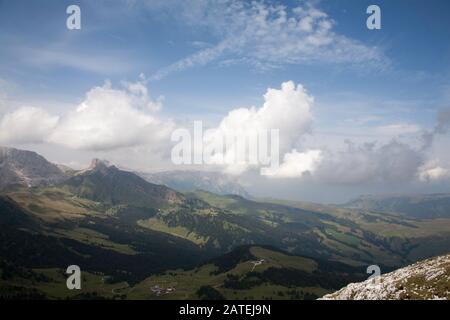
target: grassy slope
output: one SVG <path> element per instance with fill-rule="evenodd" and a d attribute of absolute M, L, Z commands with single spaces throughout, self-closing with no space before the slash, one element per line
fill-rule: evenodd
<path fill-rule="evenodd" d="M 88 215 L 98 214 L 103 210 L 103 206 L 99 203 L 85 199 L 77 197 L 70 193 L 57 188 L 49 188 L 39 189 L 36 188 L 32 189 L 23 189 L 19 191 L 11 193 L 7 195 L 39 219 L 47 223 L 52 223 L 64 220 L 80 219 Z"/>
<path fill-rule="evenodd" d="M 157 212 L 141 208 L 132 208 L 126 205 L 108 207 L 100 203 L 75 196 L 66 190 L 55 188 L 21 190 L 8 195 L 19 203 L 29 215 L 42 223 L 44 235 L 62 239 L 65 244 L 74 242 L 88 246 L 78 253 L 88 256 L 92 254 L 88 248 L 102 249 L 102 255 L 113 251 L 125 266 L 128 257 L 136 257 L 141 253 L 162 255 L 176 265 L 174 258 L 166 255 L 178 246 L 177 238 L 183 246 L 190 247 L 184 242 L 191 242 L 192 246 L 205 246 L 209 240 L 211 246 L 222 252 L 244 243 L 262 243 L 276 239 L 285 249 L 294 251 L 307 245 L 313 237 L 317 242 L 311 249 L 318 254 L 323 254 L 330 259 L 354 265 L 367 265 L 367 261 L 374 261 L 378 264 L 396 266 L 431 255 L 436 255 L 449 249 L 450 219 L 432 219 L 424 220 L 408 219 L 395 214 L 385 214 L 317 205 L 279 201 L 275 203 L 250 201 L 240 197 L 230 196 L 219 196 L 206 192 L 187 193 L 186 198 L 195 200 L 188 206 L 174 205 L 170 208 L 161 208 Z M 292 291 L 301 289 L 264 284 L 255 286 L 247 290 L 237 290 L 220 287 L 229 273 L 242 276 L 248 273 L 248 263 L 240 263 L 233 270 L 212 275 L 215 266 L 207 265 L 191 271 L 176 271 L 160 276 L 152 276 L 139 285 L 128 289 L 122 284 L 123 290 L 118 289 L 116 293 L 128 293 L 131 298 L 151 297 L 148 284 L 161 282 L 165 283 L 176 282 L 179 289 L 171 298 L 195 297 L 196 288 L 206 284 L 217 288 L 226 297 L 254 298 L 271 297 L 288 297 L 293 295 Z M 284 263 L 295 269 L 289 256 L 276 258 L 277 253 L 252 252 L 255 256 L 267 258 L 267 265 L 278 267 Z M 189 217 L 189 228 L 174 223 L 178 217 Z M 318 294 L 323 288 L 302 288 L 304 292 Z M 171 216 L 175 212 L 181 216 L 173 215 L 176 219 L 167 222 L 163 219 Z M 155 248 L 162 243 L 171 244 L 169 248 Z M 264 266 L 259 266 L 257 272 L 266 270 Z M 205 202 L 195 203 L 196 197 Z M 206 225 L 208 229 L 194 229 Z M 214 239 L 209 238 L 217 235 L 221 237 Z M 147 238 L 154 239 L 147 243 Z M 109 262 L 116 263 L 114 259 Z"/>
<path fill-rule="evenodd" d="M 162 232 L 191 242 L 197 245 L 225 251 L 236 245 L 248 243 L 272 243 L 301 254 L 312 254 L 300 251 L 304 249 L 304 239 L 313 240 L 310 250 L 317 251 L 320 255 L 320 250 L 330 258 L 352 264 L 365 263 L 371 260 L 376 260 L 382 264 L 397 266 L 427 256 L 427 248 L 431 249 L 429 255 L 442 253 L 449 241 L 450 229 L 450 219 L 430 219 L 424 220 L 410 219 L 393 214 L 385 214 L 310 204 L 272 200 L 273 203 L 251 201 L 235 196 L 220 196 L 202 191 L 187 193 L 185 197 L 199 199 L 214 207 L 196 206 L 185 208 L 174 205 L 170 208 L 160 209 L 158 215 L 136 219 L 139 226 L 158 232 Z M 42 222 L 51 224 L 67 221 L 75 221 L 92 216 L 103 217 L 107 214 L 118 215 L 100 203 L 75 196 L 69 192 L 56 188 L 24 190 L 8 194 Z M 133 253 L 133 248 L 126 244 L 115 243 L 100 233 L 91 231 L 91 235 L 75 230 L 49 230 L 50 234 L 92 244 L 98 244 L 123 253 Z M 295 235 L 293 239 L 282 235 L 289 234 Z M 282 237 L 285 237 L 282 242 L 277 243 Z"/>
<path fill-rule="evenodd" d="M 297 256 L 293 256 L 289 255 L 262 247 L 255 246 L 250 248 L 250 252 L 255 257 L 249 261 L 243 261 L 238 263 L 229 270 L 225 272 L 217 273 L 218 268 L 213 262 L 191 270 L 179 270 L 169 271 L 161 275 L 152 276 L 146 279 L 130 290 L 128 294 L 128 298 L 133 299 L 198 299 L 197 290 L 203 286 L 210 286 L 216 289 L 227 299 L 257 299 L 272 298 L 285 299 L 290 297 L 295 291 L 307 293 L 320 296 L 330 291 L 319 287 L 299 287 L 295 286 L 289 287 L 268 283 L 259 284 L 245 290 L 225 288 L 224 283 L 228 275 L 236 276 L 242 278 L 249 274 L 252 270 L 253 266 L 251 262 L 261 259 L 265 260 L 262 264 L 255 267 L 253 272 L 257 273 L 261 273 L 271 268 L 300 270 L 310 273 L 317 269 L 317 264 L 314 260 Z M 176 289 L 174 293 L 158 296 L 151 292 L 150 288 L 156 285 L 163 287 L 173 286 Z"/>
<path fill-rule="evenodd" d="M 349 228 L 342 225 L 334 224 L 334 229 L 326 232 L 319 232 L 327 244 L 338 247 L 342 250 L 349 250 L 347 244 L 353 247 L 358 238 L 363 240 L 360 244 L 364 245 L 375 257 L 381 257 L 384 264 L 391 265 L 399 264 L 404 265 L 428 257 L 446 253 L 450 245 L 450 219 L 443 218 L 429 219 L 419 219 L 407 217 L 402 214 L 368 211 L 308 203 L 269 199 L 262 200 L 278 204 L 283 204 L 302 209 L 321 213 L 353 223 L 357 227 Z M 368 234 L 377 236 L 377 243 L 373 244 L 365 242 Z M 393 250 L 393 253 L 382 249 L 386 246 Z M 404 259 L 399 259 L 397 255 L 403 255 Z"/>
<path fill-rule="evenodd" d="M 47 299 L 65 299 L 86 298 L 87 295 L 91 295 L 96 298 L 121 298 L 121 290 L 130 286 L 125 282 L 120 282 L 111 284 L 107 283 L 107 277 L 98 273 L 82 272 L 81 284 L 81 290 L 68 290 L 66 284 L 67 276 L 65 270 L 57 268 L 43 268 L 41 269 L 33 269 L 32 272 L 41 280 L 28 279 L 21 277 L 15 277 L 5 280 L 0 278 L 0 297 L 2 293 L 1 288 L 21 287 L 20 290 L 35 291 L 45 295 Z M 10 291 L 15 292 L 10 289 Z"/>
<path fill-rule="evenodd" d="M 34 268 L 66 266 L 70 264 L 79 264 L 84 271 L 97 271 L 112 275 L 117 279 L 126 278 L 138 281 L 152 273 L 179 266 L 192 266 L 205 256 L 198 247 L 187 241 L 170 236 L 164 233 L 147 230 L 138 226 L 135 220 L 154 214 L 152 209 L 131 208 L 124 206 L 117 208 L 109 208 L 93 201 L 77 197 L 65 191 L 52 188 L 22 190 L 8 194 L 10 201 L 0 202 L 0 224 L 6 219 L 4 227 L 2 225 L 2 242 L 0 246 L 0 259 L 16 262 L 20 265 Z M 27 224 L 11 224 L 9 211 L 15 215 L 19 214 L 23 216 L 18 222 L 28 220 Z"/>

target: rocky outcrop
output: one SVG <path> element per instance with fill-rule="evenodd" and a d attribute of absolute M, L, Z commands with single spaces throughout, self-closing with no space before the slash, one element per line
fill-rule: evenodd
<path fill-rule="evenodd" d="M 58 166 L 48 161 L 43 157 L 34 152 L 5 147 L 0 147 L 0 190 L 17 187 L 31 187 L 58 183 L 64 180 L 68 175 Z"/>
<path fill-rule="evenodd" d="M 450 254 L 428 259 L 383 275 L 358 283 L 352 283 L 340 290 L 334 293 L 326 295 L 320 299 L 327 300 L 384 300 L 439 299 L 449 300 L 450 296 Z"/>

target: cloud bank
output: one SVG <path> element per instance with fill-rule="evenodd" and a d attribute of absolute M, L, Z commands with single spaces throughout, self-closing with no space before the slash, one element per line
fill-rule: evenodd
<path fill-rule="evenodd" d="M 59 121 L 59 117 L 50 114 L 43 109 L 34 107 L 23 107 L 13 112 L 8 113 L 0 120 L 0 142 L 5 143 L 16 143 L 20 144 L 25 143 L 39 143 L 45 141 L 47 137 L 49 137 L 55 129 Z"/>
<path fill-rule="evenodd" d="M 412 180 L 416 175 L 418 168 L 423 164 L 424 156 L 418 151 L 406 144 L 394 140 L 386 144 L 379 145 L 375 143 L 367 143 L 362 145 L 358 145 L 348 142 L 347 149 L 335 152 L 328 152 L 324 155 L 324 159 L 317 171 L 317 179 L 325 183 L 342 184 L 350 185 L 354 184 L 373 183 L 377 183 L 400 184 Z"/>
<path fill-rule="evenodd" d="M 379 134 L 397 137 L 387 142 L 370 142 L 359 144 L 348 141 L 345 148 L 338 149 L 331 144 L 311 147 L 303 144 L 306 137 L 314 137 L 315 133 L 311 128 L 314 122 L 314 99 L 301 84 L 288 81 L 281 84 L 280 88 L 267 88 L 262 105 L 233 109 L 205 134 L 204 141 L 206 147 L 217 144 L 217 140 L 240 133 L 248 137 L 254 132 L 279 130 L 280 146 L 279 150 L 280 166 L 266 171 L 271 179 L 304 179 L 324 184 L 348 185 L 379 184 L 399 185 L 412 182 L 430 184 L 450 181 L 450 141 L 449 137 L 450 123 L 449 109 L 439 113 L 434 128 L 427 133 L 412 123 L 396 123 L 375 127 Z M 82 102 L 65 114 L 54 115 L 42 108 L 23 107 L 4 115 L 0 120 L 0 143 L 13 144 L 46 143 L 60 145 L 77 150 L 112 151 L 134 147 L 144 154 L 155 151 L 168 156 L 173 145 L 170 141 L 171 132 L 180 127 L 173 120 L 162 118 L 158 112 L 162 107 L 162 99 L 152 99 L 143 81 L 123 82 L 121 87 L 115 89 L 110 82 L 93 88 L 87 92 Z M 263 164 L 227 164 L 219 166 L 224 171 L 235 175 L 261 168 Z M 415 135 L 423 140 L 423 145 L 415 146 L 400 139 L 402 134 Z M 240 149 L 232 148 L 216 152 L 213 156 L 225 158 L 239 156 L 232 153 Z"/>
<path fill-rule="evenodd" d="M 102 86 L 94 87 L 86 95 L 84 101 L 64 115 L 59 116 L 51 115 L 42 108 L 24 107 L 5 115 L 0 123 L 0 143 L 53 143 L 76 149 L 102 151 L 141 145 L 156 147 L 162 142 L 166 142 L 175 125 L 172 121 L 159 118 L 155 112 L 161 108 L 161 100 L 152 101 L 149 96 L 148 91 L 142 82 L 130 83 L 124 83 L 123 89 L 113 89 L 111 83 L 107 82 Z"/>

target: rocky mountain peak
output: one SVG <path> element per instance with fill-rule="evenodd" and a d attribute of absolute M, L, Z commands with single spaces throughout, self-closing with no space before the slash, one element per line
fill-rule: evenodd
<path fill-rule="evenodd" d="M 29 187 L 42 185 L 46 185 L 59 182 L 65 179 L 66 175 L 58 166 L 48 161 L 43 157 L 34 152 L 5 147 L 0 147 L 0 190 L 12 187 Z"/>
<path fill-rule="evenodd" d="M 106 160 L 102 160 L 97 158 L 93 158 L 90 165 L 88 168 L 88 170 L 98 170 L 100 171 L 105 170 L 113 166 Z"/>

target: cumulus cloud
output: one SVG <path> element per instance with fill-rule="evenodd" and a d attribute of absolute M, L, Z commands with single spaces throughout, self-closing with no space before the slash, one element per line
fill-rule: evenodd
<path fill-rule="evenodd" d="M 427 182 L 436 182 L 448 179 L 450 178 L 450 170 L 442 167 L 433 163 L 434 161 L 431 162 L 426 164 L 420 168 L 418 174 L 420 181 Z"/>
<path fill-rule="evenodd" d="M 291 152 L 285 154 L 282 164 L 277 168 L 269 168 L 265 175 L 274 178 L 299 178 L 306 174 L 313 174 L 319 166 L 322 160 L 322 150 L 309 150 L 305 152 L 299 152 L 294 150 Z"/>
<path fill-rule="evenodd" d="M 224 170 L 228 173 L 237 175 L 249 170 L 257 168 L 264 168 L 264 174 L 272 178 L 284 179 L 289 178 L 301 178 L 308 175 L 313 181 L 321 183 L 343 185 L 352 185 L 378 183 L 395 185 L 419 179 L 424 179 L 424 175 L 418 174 L 428 157 L 422 148 L 416 148 L 409 144 L 396 139 L 385 142 L 378 142 L 357 144 L 347 141 L 346 148 L 339 150 L 330 145 L 318 148 L 310 145 L 308 149 L 301 144 L 306 134 L 315 135 L 312 131 L 314 99 L 301 84 L 297 85 L 293 81 L 283 82 L 280 89 L 269 88 L 264 96 L 264 104 L 260 107 L 239 108 L 231 111 L 220 121 L 219 125 L 208 132 L 205 136 L 206 145 L 223 145 L 216 140 L 233 140 L 226 137 L 243 136 L 247 137 L 256 132 L 279 129 L 279 154 L 281 163 L 274 167 L 265 166 L 260 163 L 256 165 L 249 162 L 235 162 L 227 160 L 236 160 L 239 150 L 238 146 L 232 144 L 214 154 L 212 164 L 216 159 L 218 164 L 223 164 Z M 378 134 L 388 137 L 417 134 L 421 134 L 421 128 L 417 125 L 406 123 L 399 123 L 375 128 Z M 440 170 L 435 170 L 428 173 L 429 177 L 444 173 Z M 249 151 L 248 144 L 246 149 L 240 149 L 244 153 Z"/>
<path fill-rule="evenodd" d="M 273 68 L 288 64 L 301 64 L 322 63 L 356 65 L 363 64 L 384 68 L 387 64 L 387 59 L 379 48 L 368 46 L 356 40 L 349 38 L 334 31 L 335 21 L 324 12 L 311 4 L 300 5 L 294 8 L 290 9 L 285 6 L 271 4 L 265 1 L 245 1 L 227 0 L 225 1 L 186 1 L 180 2 L 169 1 L 165 4 L 150 2 L 148 7 L 154 10 L 176 10 L 178 17 L 182 18 L 187 24 L 206 28 L 220 39 L 217 44 L 199 51 L 172 64 L 158 71 L 152 78 L 157 79 L 162 78 L 173 72 L 182 70 L 197 65 L 204 65 L 217 60 L 226 60 L 228 64 L 233 62 L 243 62 L 260 69 Z"/>
<path fill-rule="evenodd" d="M 264 103 L 262 107 L 258 108 L 254 107 L 233 109 L 220 123 L 217 129 L 226 136 L 234 134 L 237 131 L 243 131 L 248 134 L 252 132 L 265 131 L 272 129 L 279 129 L 280 135 L 280 152 L 285 152 L 291 149 L 303 134 L 308 131 L 313 120 L 312 105 L 315 99 L 308 94 L 305 88 L 300 84 L 296 85 L 293 81 L 283 82 L 280 89 L 269 88 L 264 95 Z"/>
<path fill-rule="evenodd" d="M 215 153 L 212 162 L 221 163 L 227 163 L 226 169 L 227 173 L 239 174 L 252 167 L 257 167 L 261 165 L 261 156 L 258 162 L 253 164 L 243 155 L 238 153 L 250 154 L 251 142 L 247 140 L 247 145 L 240 149 L 236 137 L 243 137 L 248 138 L 254 136 L 258 137 L 261 133 L 266 134 L 267 139 L 262 143 L 273 143 L 269 137 L 272 130 L 277 130 L 279 137 L 279 145 L 274 156 L 283 155 L 286 162 L 280 172 L 271 170 L 270 174 L 274 176 L 285 176 L 289 173 L 298 176 L 305 172 L 301 168 L 312 168 L 311 164 L 294 164 L 294 161 L 311 161 L 306 159 L 313 154 L 308 154 L 304 157 L 294 149 L 300 141 L 302 136 L 309 131 L 313 117 L 311 108 L 314 101 L 313 97 L 309 95 L 302 85 L 295 85 L 293 81 L 283 82 L 280 89 L 269 88 L 264 96 L 264 104 L 260 107 L 240 108 L 232 110 L 221 121 L 218 126 L 209 130 L 205 135 L 205 144 L 207 149 L 211 146 L 221 146 L 223 141 L 227 141 L 226 148 L 222 149 Z M 243 160 L 240 164 L 237 160 L 240 155 Z M 287 155 L 292 151 L 292 155 Z M 259 142 L 264 141 L 260 138 Z"/>
<path fill-rule="evenodd" d="M 439 111 L 436 124 L 431 131 L 426 131 L 416 124 L 410 123 L 398 123 L 376 127 L 375 132 L 380 136 L 395 137 L 388 142 L 376 142 L 356 144 L 348 140 L 346 142 L 346 148 L 340 150 L 330 149 L 330 145 L 321 150 L 320 160 L 312 171 L 314 180 L 321 183 L 343 185 L 379 184 L 386 185 L 400 185 L 405 183 L 450 181 L 450 157 L 447 151 L 449 147 L 448 133 L 450 129 L 450 109 Z M 398 139 L 403 136 L 422 138 L 423 145 L 414 146 L 414 140 L 409 140 L 409 144 Z"/>
<path fill-rule="evenodd" d="M 237 108 L 230 111 L 217 125 L 207 130 L 203 138 L 204 148 L 227 144 L 225 148 L 215 150 L 210 163 L 219 164 L 228 173 L 239 174 L 252 169 L 267 169 L 265 174 L 272 178 L 302 178 L 307 176 L 314 181 L 327 184 L 352 185 L 378 183 L 395 185 L 412 181 L 432 182 L 450 179 L 450 160 L 447 153 L 449 140 L 445 135 L 448 131 L 450 119 L 445 111 L 440 114 L 434 130 L 430 131 L 432 148 L 417 148 L 395 139 L 387 143 L 378 142 L 361 144 L 348 143 L 344 149 L 338 150 L 331 145 L 319 147 L 310 144 L 308 148 L 301 144 L 306 135 L 315 135 L 312 131 L 314 99 L 301 84 L 288 81 L 281 84 L 281 88 L 269 88 L 264 95 L 264 102 L 260 107 Z M 106 151 L 129 147 L 144 148 L 147 152 L 158 148 L 168 153 L 170 136 L 176 126 L 173 121 L 161 118 L 157 112 L 162 106 L 162 99 L 152 99 L 144 82 L 145 78 L 137 82 L 123 82 L 121 88 L 114 88 L 109 81 L 88 91 L 83 101 L 77 106 L 63 115 L 53 115 L 41 108 L 24 107 L 5 115 L 0 121 L 0 143 L 22 144 L 48 142 L 75 149 Z M 275 154 L 281 161 L 278 166 L 270 167 L 271 163 L 253 163 L 244 157 L 244 162 L 226 161 L 240 156 L 239 151 L 249 155 L 250 140 L 240 150 L 237 141 L 233 139 L 237 136 L 249 137 L 256 133 L 264 132 L 269 134 L 271 130 L 279 130 L 279 148 Z M 391 136 L 422 133 L 417 126 L 405 123 L 401 123 L 377 128 L 379 132 Z M 269 157 L 271 150 L 268 146 Z"/>
<path fill-rule="evenodd" d="M 448 152 L 450 145 L 449 133 L 450 127 L 450 109 L 443 109 L 438 114 L 436 124 L 433 129 L 422 134 L 423 146 L 422 151 L 427 154 L 427 162 L 419 169 L 418 174 L 420 181 L 427 182 L 438 182 L 446 180 L 450 180 L 450 155 Z"/>
<path fill-rule="evenodd" d="M 144 144 L 156 143 L 162 139 L 167 138 L 174 126 L 171 121 L 163 122 L 149 112 L 155 110 L 155 104 L 148 99 L 147 89 L 140 83 L 130 84 L 123 90 L 112 89 L 110 82 L 102 86 L 93 88 L 87 93 L 86 98 L 77 108 L 62 118 L 53 134 L 49 137 L 49 141 L 77 149 L 107 150 Z"/>
<path fill-rule="evenodd" d="M 34 107 L 22 107 L 13 112 L 7 114 L 0 120 L 0 143 L 15 143 L 19 144 L 26 143 L 43 143 L 46 139 L 56 127 L 60 118 L 50 114 L 43 109 Z"/>
<path fill-rule="evenodd" d="M 415 178 L 418 168 L 423 164 L 424 158 L 421 152 L 414 149 L 406 144 L 394 140 L 386 144 L 378 145 L 375 143 L 368 143 L 361 145 L 356 145 L 349 142 L 346 149 L 336 152 L 327 152 L 324 156 L 322 162 L 317 170 L 317 179 L 323 182 L 339 184 L 384 183 L 396 184 L 410 181 Z"/>
<path fill-rule="evenodd" d="M 86 95 L 84 101 L 75 108 L 64 115 L 60 116 L 50 115 L 46 110 L 35 108 L 21 108 L 14 112 L 5 115 L 1 121 L 0 130 L 2 140 L 18 143 L 26 143 L 49 142 L 59 144 L 73 149 L 96 150 L 109 150 L 140 145 L 148 145 L 155 148 L 162 142 L 166 143 L 171 132 L 175 126 L 172 121 L 160 119 L 154 112 L 161 108 L 161 100 L 152 101 L 149 96 L 148 91 L 143 82 L 129 83 L 124 83 L 124 87 L 120 89 L 113 89 L 110 82 L 106 82 L 103 86 L 94 87 Z"/>

